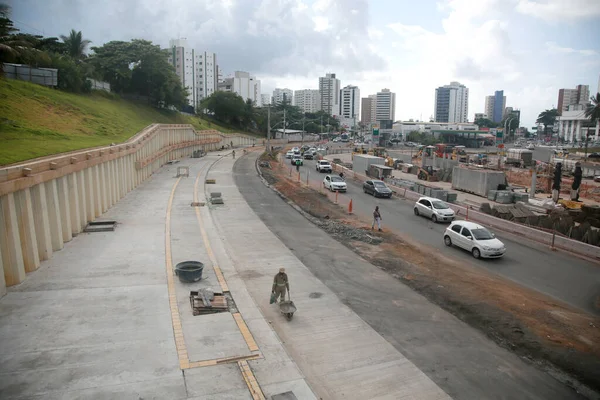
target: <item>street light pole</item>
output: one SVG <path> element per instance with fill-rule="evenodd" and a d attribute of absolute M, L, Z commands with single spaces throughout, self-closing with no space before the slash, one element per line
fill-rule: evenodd
<path fill-rule="evenodd" d="M 301 146 L 303 146 L 304 137 L 305 129 L 305 117 L 304 115 L 302 121 L 302 125 L 301 142 Z"/>
<path fill-rule="evenodd" d="M 268 105 L 268 123 L 267 130 L 268 128 L 267 135 L 267 151 L 270 152 L 270 138 L 271 134 L 270 117 L 270 102 Z"/>

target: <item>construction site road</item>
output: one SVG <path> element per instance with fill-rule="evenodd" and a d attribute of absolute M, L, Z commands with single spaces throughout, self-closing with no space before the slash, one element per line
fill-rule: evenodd
<path fill-rule="evenodd" d="M 496 345 L 483 334 L 432 303 L 397 279 L 390 279 L 390 275 L 366 261 L 295 211 L 274 192 L 263 184 L 257 174 L 254 164 L 257 154 L 252 154 L 238 160 L 233 168 L 236 185 L 246 201 L 253 210 L 277 237 L 293 252 L 314 275 L 326 285 L 347 305 L 455 400 L 480 399 L 525 399 L 534 400 L 583 399 L 578 394 L 546 373 L 539 370 L 513 353 Z"/>
<path fill-rule="evenodd" d="M 363 192 L 362 183 L 347 177 L 348 192 L 339 194 L 340 204 L 346 204 L 352 199 L 354 213 L 370 219 L 376 204 L 380 207 L 383 229 L 389 229 L 428 247 L 437 254 L 487 269 L 524 286 L 546 294 L 577 308 L 595 315 L 600 315 L 600 265 L 572 256 L 564 252 L 552 251 L 546 246 L 500 231 L 493 231 L 506 246 L 507 251 L 504 257 L 499 259 L 479 260 L 474 259 L 471 254 L 455 247 L 444 246 L 443 234 L 448 224 L 434 223 L 413 213 L 414 203 L 398 198 L 387 199 L 377 198 Z M 314 187 L 321 185 L 326 174 L 316 172 L 314 161 L 305 160 L 300 170 L 301 180 L 306 183 L 307 172 L 310 185 Z M 296 174 L 295 168 L 292 173 Z"/>

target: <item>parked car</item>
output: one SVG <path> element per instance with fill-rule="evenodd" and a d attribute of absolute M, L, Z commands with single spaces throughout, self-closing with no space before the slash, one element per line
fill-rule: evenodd
<path fill-rule="evenodd" d="M 589 153 L 588 158 L 600 158 L 600 153 L 595 152 L 590 154 Z"/>
<path fill-rule="evenodd" d="M 316 170 L 319 172 L 327 172 L 331 173 L 332 171 L 332 167 L 329 161 L 325 160 L 318 160 L 316 164 Z"/>
<path fill-rule="evenodd" d="M 455 218 L 455 212 L 450 208 L 448 204 L 437 198 L 426 197 L 422 197 L 415 203 L 414 210 L 414 214 L 418 216 L 420 215 L 429 218 L 434 222 L 445 221 L 452 222 Z"/>
<path fill-rule="evenodd" d="M 323 179 L 323 184 L 325 188 L 330 190 L 331 191 L 337 191 L 346 192 L 347 190 L 347 185 L 345 181 L 341 177 L 333 175 L 328 175 Z"/>
<path fill-rule="evenodd" d="M 367 180 L 363 185 L 363 189 L 364 193 L 372 194 L 374 197 L 384 197 L 391 198 L 392 192 L 383 181 L 377 180 Z"/>
<path fill-rule="evenodd" d="M 444 243 L 448 246 L 454 245 L 470 252 L 474 258 L 498 258 L 504 256 L 506 249 L 505 245 L 501 241 L 496 238 L 494 234 L 481 225 L 472 222 L 464 221 L 455 221 L 448 226 L 444 233 Z"/>
<path fill-rule="evenodd" d="M 291 164 L 295 166 L 297 163 L 298 160 L 301 166 L 302 164 L 303 166 L 303 158 L 298 155 L 294 155 L 291 160 Z"/>
<path fill-rule="evenodd" d="M 286 152 L 285 158 L 286 157 L 287 159 L 291 159 L 293 157 L 294 153 L 291 149 L 290 151 Z"/>

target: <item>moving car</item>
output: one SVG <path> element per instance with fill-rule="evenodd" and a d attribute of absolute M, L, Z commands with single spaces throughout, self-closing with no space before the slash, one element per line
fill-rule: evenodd
<path fill-rule="evenodd" d="M 530 143 L 530 144 L 527 145 L 527 149 L 530 150 L 534 150 L 535 148 L 535 146 L 534 145 Z"/>
<path fill-rule="evenodd" d="M 302 164 L 303 166 L 303 162 L 302 157 L 301 157 L 298 155 L 294 155 L 291 160 L 291 164 L 295 166 L 297 163 L 298 160 L 301 166 Z"/>
<path fill-rule="evenodd" d="M 422 197 L 415 203 L 414 210 L 414 214 L 418 216 L 420 215 L 429 218 L 434 222 L 443 221 L 453 221 L 455 217 L 455 212 L 450 208 L 448 204 L 436 198 L 426 197 Z"/>
<path fill-rule="evenodd" d="M 375 197 L 384 197 L 391 198 L 392 194 L 392 190 L 388 188 L 386 184 L 382 181 L 378 180 L 367 180 L 363 185 L 363 189 L 364 193 L 372 194 Z"/>
<path fill-rule="evenodd" d="M 286 152 L 285 158 L 290 159 L 293 157 L 294 153 L 291 149 L 290 151 Z"/>
<path fill-rule="evenodd" d="M 590 154 L 589 153 L 588 158 L 600 158 L 600 153 L 595 152 Z"/>
<path fill-rule="evenodd" d="M 330 190 L 331 191 L 338 191 L 345 192 L 347 191 L 347 187 L 346 183 L 341 177 L 333 175 L 327 175 L 324 179 L 323 184 L 325 188 Z"/>
<path fill-rule="evenodd" d="M 482 226 L 473 222 L 463 221 L 455 221 L 448 226 L 444 233 L 444 243 L 448 246 L 454 245 L 470 252 L 474 258 L 498 258 L 503 256 L 506 251 L 505 245 L 495 237 L 495 235 Z"/>
<path fill-rule="evenodd" d="M 327 172 L 331 173 L 332 171 L 332 167 L 329 161 L 325 160 L 318 160 L 316 164 L 316 170 L 319 172 Z"/>
<path fill-rule="evenodd" d="M 312 160 L 314 158 L 314 154 L 308 150 L 303 153 L 303 158 L 308 160 Z"/>

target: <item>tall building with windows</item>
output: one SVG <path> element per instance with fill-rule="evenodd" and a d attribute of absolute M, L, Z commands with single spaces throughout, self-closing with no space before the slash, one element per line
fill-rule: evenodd
<path fill-rule="evenodd" d="M 589 85 L 579 85 L 574 89 L 559 89 L 558 100 L 557 107 L 558 115 L 562 115 L 566 110 L 567 112 L 569 106 L 578 104 L 583 105 L 587 105 L 590 101 L 590 94 Z"/>
<path fill-rule="evenodd" d="M 395 121 L 395 109 L 396 105 L 395 102 L 396 94 L 385 88 L 376 94 L 376 120 L 378 124 L 381 121 Z"/>
<path fill-rule="evenodd" d="M 320 94 L 319 90 L 306 89 L 302 90 L 296 90 L 294 93 L 294 105 L 298 107 L 305 113 L 314 113 L 320 110 Z"/>
<path fill-rule="evenodd" d="M 277 105 L 283 102 L 284 98 L 289 104 L 293 104 L 293 91 L 289 89 L 285 88 L 284 89 L 278 88 L 276 88 L 273 92 L 272 100 L 273 104 L 273 105 Z"/>
<path fill-rule="evenodd" d="M 327 73 L 325 77 L 320 77 L 319 80 L 320 106 L 321 110 L 333 116 L 339 115 L 340 93 L 340 80 L 336 78 L 336 73 Z"/>
<path fill-rule="evenodd" d="M 261 102 L 262 106 L 270 105 L 272 101 L 272 96 L 269 94 L 261 94 Z"/>
<path fill-rule="evenodd" d="M 341 123 L 350 127 L 353 127 L 357 125 L 359 121 L 360 91 L 358 87 L 349 85 L 341 89 L 340 98 L 340 107 L 339 114 Z"/>
<path fill-rule="evenodd" d="M 361 110 L 360 114 L 361 118 L 360 120 L 363 125 L 368 126 L 376 123 L 376 115 L 377 95 L 370 95 L 367 97 L 361 99 Z"/>
<path fill-rule="evenodd" d="M 506 97 L 503 93 L 503 90 L 499 91 L 495 91 L 495 94 L 491 96 L 486 96 L 485 101 L 485 113 L 490 120 L 497 123 L 501 122 L 503 117 L 506 106 Z"/>
<path fill-rule="evenodd" d="M 168 60 L 174 67 L 183 87 L 187 89 L 188 93 L 188 103 L 196 109 L 202 100 L 218 90 L 219 76 L 219 71 L 217 63 L 217 57 L 215 53 L 198 51 L 188 46 L 186 39 L 172 39 L 169 43 L 169 55 Z"/>
<path fill-rule="evenodd" d="M 242 97 L 245 101 L 249 99 L 258 107 L 262 106 L 261 81 L 252 76 L 247 72 L 241 71 L 235 71 L 233 77 L 228 77 L 218 84 L 218 90 L 235 93 Z"/>
<path fill-rule="evenodd" d="M 468 121 L 468 99 L 469 89 L 458 82 L 451 82 L 450 85 L 446 85 L 435 89 L 435 99 L 434 118 L 435 122 L 464 123 Z"/>

